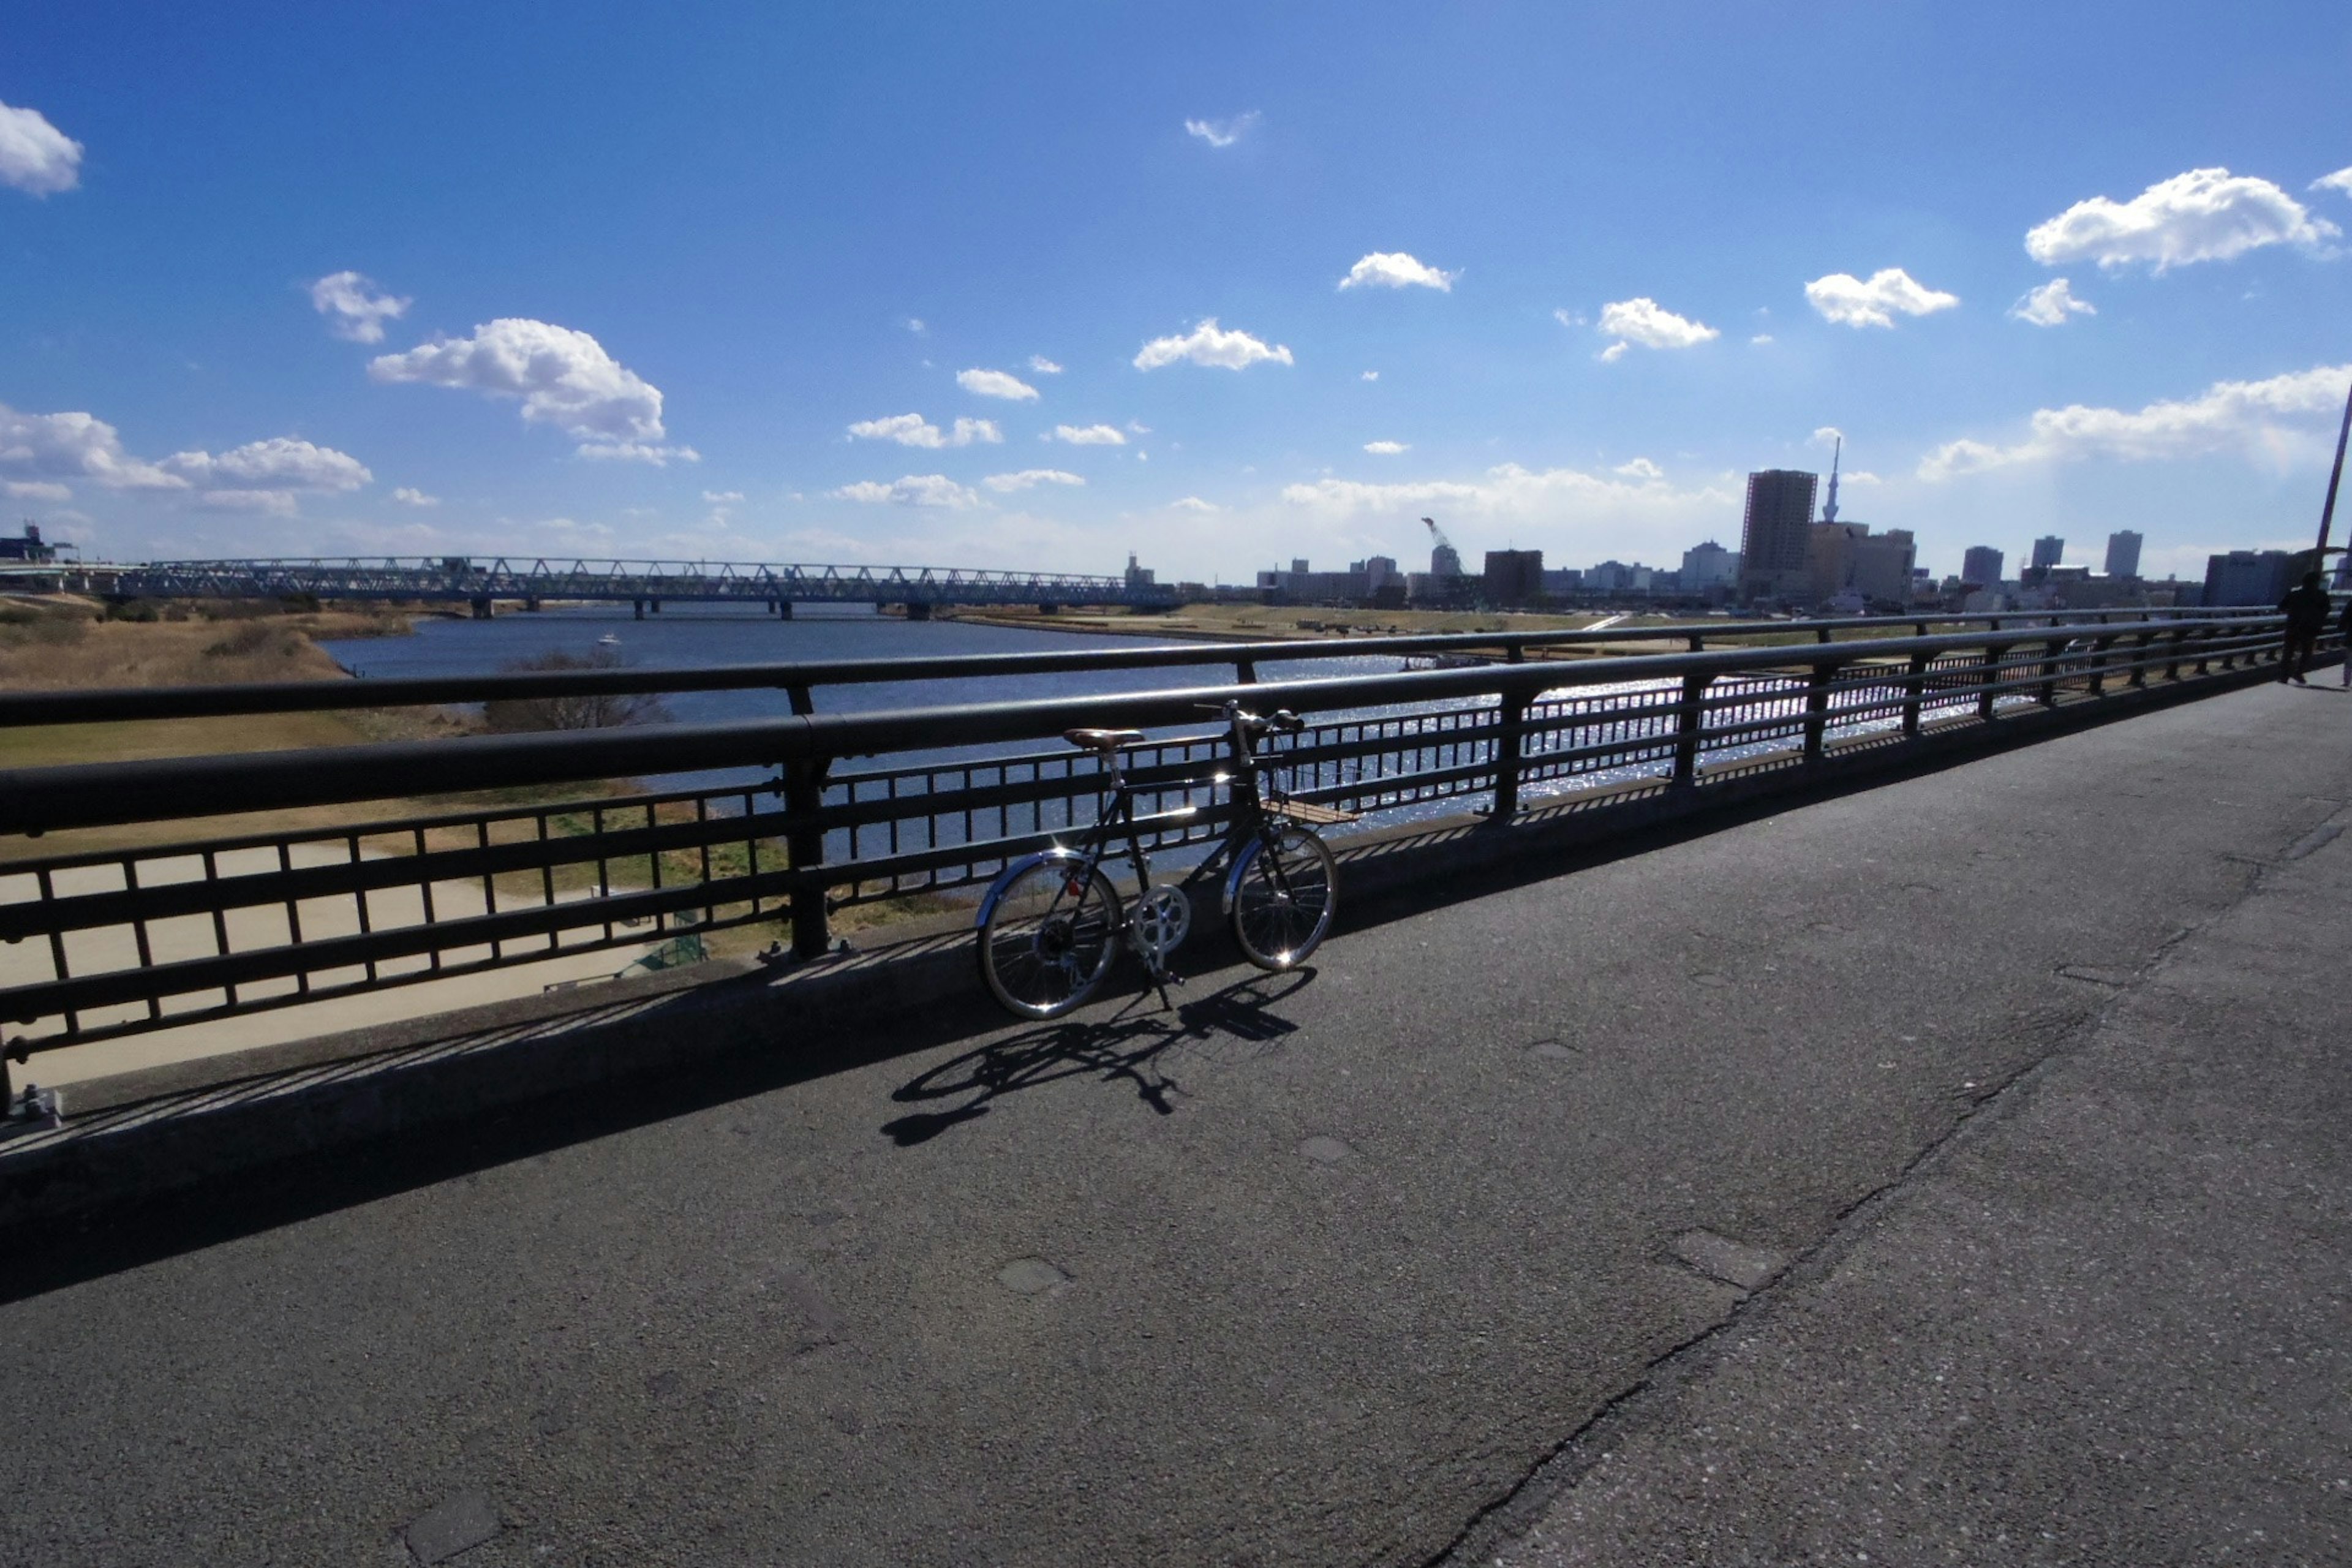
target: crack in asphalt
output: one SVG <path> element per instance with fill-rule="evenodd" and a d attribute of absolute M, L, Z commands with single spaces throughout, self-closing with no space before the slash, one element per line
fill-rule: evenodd
<path fill-rule="evenodd" d="M 2336 809 L 2278 853 L 2266 858 L 2228 854 L 2222 858 L 2247 866 L 2251 872 L 2222 908 L 2159 939 L 2148 958 L 2120 984 L 2100 981 L 2109 998 L 2087 1017 L 2064 1029 L 2043 1053 L 1988 1087 L 1977 1085 L 1946 1131 L 1927 1144 L 1887 1180 L 1835 1214 L 1818 1242 L 1796 1252 L 1772 1281 L 1737 1300 L 1727 1313 L 1645 1362 L 1636 1376 L 1507 1488 L 1475 1510 L 1445 1546 L 1423 1560 L 1420 1568 L 1465 1568 L 1497 1562 L 1496 1551 L 1524 1537 L 1553 1503 L 1571 1490 L 1613 1450 L 1604 1441 L 1705 1370 L 1706 1352 L 1726 1331 L 1751 1318 L 1769 1315 L 1796 1289 L 1820 1281 L 1859 1244 L 1914 1179 L 1948 1152 L 1974 1127 L 1998 1124 L 2026 1100 L 2042 1078 L 2103 1028 L 2112 1012 L 2140 988 L 2184 943 L 2231 916 L 2263 891 L 2269 874 L 2321 848 L 2342 834 L 2349 804 L 2331 803 Z"/>

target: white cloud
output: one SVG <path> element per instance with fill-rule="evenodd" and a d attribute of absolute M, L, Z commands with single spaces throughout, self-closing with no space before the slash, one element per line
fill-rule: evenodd
<path fill-rule="evenodd" d="M 1183 123 L 1187 133 L 1220 149 L 1234 145 L 1259 122 L 1262 117 L 1259 111 L 1252 110 L 1223 121 L 1187 119 Z"/>
<path fill-rule="evenodd" d="M 1559 308 L 1552 311 L 1553 318 L 1564 327 L 1572 329 L 1580 328 L 1587 324 L 1587 319 L 1581 312 L 1572 311 L 1565 308 Z"/>
<path fill-rule="evenodd" d="M 368 374 L 380 384 L 413 383 L 476 390 L 495 397 L 518 397 L 525 422 L 552 426 L 581 442 L 580 455 L 664 463 L 671 458 L 695 461 L 691 448 L 664 447 L 663 394 L 614 361 L 591 334 L 534 320 L 508 318 L 478 326 L 467 338 L 441 340 L 371 361 Z"/>
<path fill-rule="evenodd" d="M 0 492 L 13 499 L 60 501 L 70 500 L 72 495 L 70 488 L 65 484 L 37 480 L 0 480 Z"/>
<path fill-rule="evenodd" d="M 2072 295 L 2069 279 L 2060 277 L 2031 290 L 2013 305 L 2008 313 L 2011 317 L 2046 328 L 2063 324 L 2072 314 L 2096 315 L 2096 309 L 2091 304 Z"/>
<path fill-rule="evenodd" d="M 926 322 L 921 318 L 908 318 L 905 324 L 908 331 L 914 335 L 923 336 L 928 334 L 929 329 Z"/>
<path fill-rule="evenodd" d="M 1055 439 L 1069 444 L 1086 446 L 1125 446 L 1126 436 L 1116 427 L 1106 424 L 1098 424 L 1082 427 L 1063 424 L 1056 426 L 1053 434 Z"/>
<path fill-rule="evenodd" d="M 2191 170 L 2155 184 L 2126 203 L 2116 203 L 2102 195 L 2080 202 L 2028 232 L 2024 245 L 2031 258 L 2051 267 L 2088 259 L 2108 269 L 2145 261 L 2160 273 L 2174 266 L 2232 258 L 2252 249 L 2284 242 L 2316 250 L 2341 232 L 2332 223 L 2312 217 L 2300 204 L 2271 182 L 2215 168 Z"/>
<path fill-rule="evenodd" d="M 701 492 L 701 499 L 707 503 L 714 505 L 722 505 L 742 502 L 745 498 L 743 493 L 739 491 L 716 491 L 707 489 Z"/>
<path fill-rule="evenodd" d="M 1830 426 L 1825 426 L 1815 428 L 1810 438 L 1815 446 L 1831 445 L 1843 441 L 1844 434 L 1841 428 Z"/>
<path fill-rule="evenodd" d="M 910 507 L 960 510 L 978 505 L 980 498 L 972 490 L 939 474 L 903 477 L 887 484 L 872 481 L 858 481 L 828 492 L 833 498 L 871 504 L 887 503 Z"/>
<path fill-rule="evenodd" d="M 852 437 L 891 440 L 900 445 L 925 448 L 961 447 L 976 443 L 999 444 L 1003 439 L 1000 429 L 992 420 L 958 418 L 947 434 L 912 412 L 898 416 L 853 423 L 847 428 Z"/>
<path fill-rule="evenodd" d="M 1832 274 L 1804 284 L 1804 292 L 1809 302 L 1825 320 L 1859 328 L 1868 326 L 1892 328 L 1895 315 L 1922 316 L 1959 305 L 1958 297 L 1922 286 L 1899 267 L 1877 270 L 1866 282 L 1844 272 Z"/>
<path fill-rule="evenodd" d="M 1622 355 L 1629 342 L 1661 350 L 1690 348 L 1719 337 L 1719 331 L 1666 310 L 1646 296 L 1607 304 L 1602 308 L 1597 328 L 1601 333 L 1619 340 L 1601 354 L 1603 361 L 1613 361 Z"/>
<path fill-rule="evenodd" d="M 1360 379 L 1366 382 L 1377 382 L 1380 378 L 1381 373 L 1377 370 L 1367 370 L 1360 373 Z"/>
<path fill-rule="evenodd" d="M 394 490 L 392 499 L 398 503 L 424 509 L 441 505 L 440 498 L 431 495 L 411 487 L 400 487 Z"/>
<path fill-rule="evenodd" d="M 320 278 L 308 287 L 315 310 L 329 318 L 331 329 L 336 336 L 354 342 L 375 343 L 384 340 L 384 322 L 403 316 L 414 300 L 383 292 L 373 281 L 357 271 L 345 270 Z"/>
<path fill-rule="evenodd" d="M 575 449 L 578 456 L 593 459 L 644 462 L 656 467 L 666 467 L 670 461 L 698 462 L 701 455 L 694 447 L 685 446 L 625 442 L 595 442 L 583 444 Z"/>
<path fill-rule="evenodd" d="M 1218 506 L 1197 496 L 1186 496 L 1168 504 L 1170 509 L 1202 514 L 1217 512 L 1221 510 Z"/>
<path fill-rule="evenodd" d="M 1762 346 L 1771 344 L 1776 341 L 1771 334 L 1759 334 L 1752 335 L 1749 341 L 1751 346 Z"/>
<path fill-rule="evenodd" d="M 83 145 L 62 133 L 37 110 L 0 103 L 0 184 L 39 196 L 71 190 L 78 184 Z"/>
<path fill-rule="evenodd" d="M 963 389 L 978 395 L 1013 401 L 1036 400 L 1040 395 L 1037 389 L 1002 371 L 981 369 L 968 369 L 959 373 L 955 380 Z"/>
<path fill-rule="evenodd" d="M 1188 334 L 1158 338 L 1146 343 L 1132 361 L 1135 368 L 1147 371 L 1182 362 L 1206 366 L 1241 370 L 1257 363 L 1275 363 L 1290 366 L 1294 362 L 1291 351 L 1285 345 L 1271 346 L 1244 331 L 1221 329 L 1215 318 L 1206 318 Z"/>
<path fill-rule="evenodd" d="M 2333 190 L 2352 197 L 2352 167 L 2347 167 L 2313 181 L 2310 188 Z"/>
<path fill-rule="evenodd" d="M 180 489 L 189 488 L 187 479 L 125 453 L 116 428 L 87 413 L 24 414 L 0 404 L 0 473 L 41 482 L 86 479 L 110 489 Z"/>
<path fill-rule="evenodd" d="M 2193 400 L 2156 402 L 2135 412 L 2078 405 L 2034 412 L 2026 440 L 2006 447 L 1966 438 L 1944 444 L 1921 462 L 1919 476 L 1931 481 L 2016 464 L 2102 458 L 2126 461 L 2162 460 L 2233 449 L 2278 451 L 2291 444 L 2300 429 L 2331 421 L 2342 404 L 2352 364 L 2318 367 L 2256 382 L 2219 382 Z"/>
<path fill-rule="evenodd" d="M 1048 359 L 1042 355 L 1033 354 L 1028 358 L 1027 366 L 1034 373 L 1044 374 L 1059 374 L 1063 373 L 1064 366 Z"/>
<path fill-rule="evenodd" d="M 1087 481 L 1080 476 L 1058 469 L 1038 468 L 989 476 L 981 482 L 992 490 L 1002 493 L 1027 489 L 1041 484 L 1069 486 L 1083 486 Z"/>
<path fill-rule="evenodd" d="M 186 479 L 191 485 L 223 494 L 298 491 L 350 492 L 372 481 L 372 471 L 350 455 L 301 439 L 277 437 L 246 444 L 216 456 L 201 451 L 183 451 L 163 459 L 160 467 Z"/>
<path fill-rule="evenodd" d="M 1384 439 L 1365 443 L 1362 449 L 1369 454 L 1386 456 L 1399 455 L 1409 449 L 1408 444 Z"/>
<path fill-rule="evenodd" d="M 1371 253 L 1360 258 L 1337 285 L 1341 290 L 1362 286 L 1398 289 L 1417 286 L 1450 292 L 1453 282 L 1460 276 L 1459 271 L 1448 272 L 1428 266 L 1408 253 Z"/>
<path fill-rule="evenodd" d="M 1643 481 L 1656 481 L 1664 479 L 1664 469 L 1647 458 L 1637 457 L 1623 464 L 1618 466 L 1612 470 L 1617 474 Z"/>

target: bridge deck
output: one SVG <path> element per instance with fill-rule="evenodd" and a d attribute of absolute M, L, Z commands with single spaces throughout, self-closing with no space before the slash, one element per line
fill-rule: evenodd
<path fill-rule="evenodd" d="M 1926 1557 L 1875 1529 L 2051 1531 L 2050 1554 L 2137 1563 L 2210 1560 L 2259 1528 L 2269 1561 L 2339 1555 L 2352 1163 L 2341 1137 L 2348 1069 L 2306 1044 L 2326 1020 L 2352 848 L 2322 834 L 2352 799 L 2352 731 L 2339 695 L 2265 686 L 1451 902 L 1363 910 L 1302 977 L 1197 976 L 1176 1020 L 1101 1007 L 1064 1029 L 984 1029 L 983 1007 L 862 1040 L 838 1069 L 778 1088 L 679 1085 L 675 1098 L 479 1129 L 436 1150 L 281 1176 L 14 1257 L 0 1343 L 12 1381 L 0 1561 L 402 1561 L 475 1544 L 457 1563 L 1424 1563 L 1681 1345 L 1684 1391 L 1622 1407 L 1608 1467 L 1557 1498 L 1541 1478 L 1521 1494 L 1535 1539 L 1484 1543 L 1535 1563 L 1734 1559 L 1733 1541 L 1786 1556 Z M 1793 1258 L 1793 1271 L 1744 1310 L 1735 1278 Z"/>

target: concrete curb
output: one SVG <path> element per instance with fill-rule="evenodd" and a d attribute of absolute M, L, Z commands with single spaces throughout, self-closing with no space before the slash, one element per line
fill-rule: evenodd
<path fill-rule="evenodd" d="M 699 966 L 596 988 L 593 1004 L 562 994 L 100 1080 L 69 1101 L 64 1125 L 0 1132 L 0 1231 L 119 1205 L 295 1157 L 407 1134 L 587 1089 L 803 1050 L 841 1025 L 872 1026 L 940 1003 L 971 1009 L 978 1028 L 996 1022 L 975 974 L 967 918 L 950 917 L 869 951 L 776 971 L 751 963 Z M 1861 736 L 1806 767 L 1790 753 L 1725 768 L 1692 790 L 1647 780 L 1545 798 L 1507 826 L 1468 816 L 1362 835 L 1341 845 L 1343 912 L 1465 875 L 1554 875 L 1571 856 L 1641 833 L 1717 816 L 1729 822 L 1777 800 L 1790 805 L 1885 778 L 1919 773 L 2274 679 L 2268 666 L 2174 686 L 1929 731 L 1915 741 Z M 1220 925 L 1215 886 L 1194 886 L 1197 921 Z"/>

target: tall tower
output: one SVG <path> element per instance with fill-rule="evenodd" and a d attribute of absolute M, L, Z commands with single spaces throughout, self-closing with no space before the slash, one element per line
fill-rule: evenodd
<path fill-rule="evenodd" d="M 2064 544 L 2063 536 L 2043 536 L 2035 540 L 2032 547 L 2031 559 L 2031 569 L 2039 570 L 2055 566 L 2061 563 Z"/>
<path fill-rule="evenodd" d="M 1842 435 L 1836 438 L 1833 453 L 1832 473 L 1830 479 L 1822 519 L 1825 522 L 1833 523 L 1837 521 L 1838 502 L 1839 465 L 1842 455 Z"/>
<path fill-rule="evenodd" d="M 1766 470 L 1749 474 L 1743 526 L 1741 591 L 1744 597 L 1802 593 L 1806 590 L 1812 508 L 1819 476 L 1811 472 Z"/>
<path fill-rule="evenodd" d="M 2112 577 L 2124 578 L 2137 576 L 2143 537 L 2139 531 L 2126 530 L 2111 533 L 2107 542 L 2105 567 L 2106 574 Z"/>

